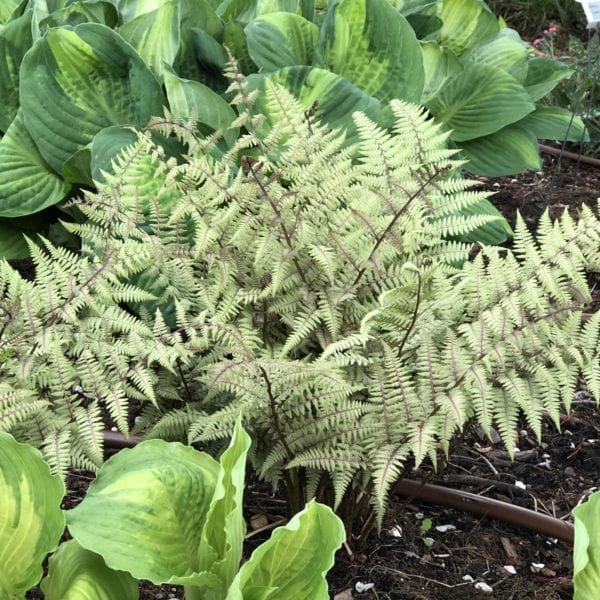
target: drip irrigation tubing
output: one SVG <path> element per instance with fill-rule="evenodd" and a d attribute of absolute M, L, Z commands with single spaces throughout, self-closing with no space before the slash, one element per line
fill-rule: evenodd
<path fill-rule="evenodd" d="M 404 478 L 397 483 L 392 490 L 392 494 L 418 500 L 436 505 L 449 507 L 465 512 L 476 514 L 530 530 L 552 538 L 560 539 L 572 545 L 574 541 L 574 530 L 573 525 L 557 518 L 507 503 L 467 492 L 435 485 L 418 480 L 413 480 Z M 120 433 L 106 430 L 103 434 L 105 448 L 115 450 L 134 447 L 143 439 L 139 436 L 131 435 L 127 438 Z"/>
<path fill-rule="evenodd" d="M 539 147 L 542 152 L 549 154 L 555 155 L 598 167 L 600 167 L 600 159 L 598 159 L 584 155 L 549 146 L 540 143 Z"/>
<path fill-rule="evenodd" d="M 392 493 L 397 495 L 452 508 L 462 511 L 477 514 L 536 532 L 551 538 L 556 538 L 564 541 L 572 545 L 574 541 L 574 530 L 573 525 L 557 518 L 505 502 L 454 489 L 431 484 L 416 480 L 402 479 L 393 488 Z"/>

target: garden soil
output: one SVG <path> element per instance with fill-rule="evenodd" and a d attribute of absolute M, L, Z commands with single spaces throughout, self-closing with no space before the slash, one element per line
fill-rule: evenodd
<path fill-rule="evenodd" d="M 486 518 L 405 498 L 393 497 L 381 534 L 372 533 L 367 540 L 352 540 L 337 553 L 335 564 L 328 576 L 331 598 L 338 600 L 455 600 L 469 598 L 564 600 L 572 598 L 572 545 Z M 560 431 L 548 418 L 544 421 L 542 438 L 539 442 L 523 422 L 515 446 L 518 450 L 512 463 L 498 436 L 489 441 L 475 426 L 467 429 L 463 440 L 434 474 L 425 466 L 409 477 L 431 477 L 430 482 L 508 502 L 572 522 L 571 510 L 600 486 L 600 412 L 591 396 L 584 389 L 576 394 L 569 414 L 563 415 Z M 513 226 L 518 210 L 532 230 L 545 209 L 555 218 L 567 208 L 575 217 L 582 202 L 594 207 L 600 192 L 600 168 L 546 155 L 543 171 L 498 179 L 480 179 L 485 188 L 496 192 L 492 200 Z M 245 551 L 246 556 L 269 536 L 275 524 L 285 517 L 285 501 L 280 497 L 271 495 L 264 485 L 249 483 L 245 497 L 245 515 L 250 526 Z M 156 587 L 143 582 L 140 597 L 144 600 L 183 599 L 183 590 L 175 586 Z M 64 507 L 71 507 L 79 501 L 91 478 L 90 474 L 74 471 L 68 481 L 70 492 Z M 600 280 L 591 281 L 596 302 L 593 311 L 600 307 Z M 38 590 L 33 590 L 28 598 L 42 598 Z"/>

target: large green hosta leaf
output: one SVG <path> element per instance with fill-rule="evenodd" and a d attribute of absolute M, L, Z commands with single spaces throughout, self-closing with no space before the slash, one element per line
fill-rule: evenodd
<path fill-rule="evenodd" d="M 64 530 L 65 519 L 60 506 L 65 490 L 61 479 L 51 474 L 39 451 L 26 444 L 17 443 L 9 434 L 0 431 L 0 598 L 24 597 L 25 592 L 39 581 L 43 575 L 42 562 L 47 553 L 55 549 Z"/>
<path fill-rule="evenodd" d="M 600 493 L 596 492 L 590 496 L 587 502 L 579 505 L 573 510 L 574 522 L 574 558 L 573 562 L 574 570 L 573 580 L 574 588 L 574 600 L 589 600 L 596 597 L 600 588 Z"/>
<path fill-rule="evenodd" d="M 69 157 L 88 144 L 97 132 L 111 125 L 145 126 L 152 116 L 162 115 L 165 102 L 158 82 L 140 57 L 124 39 L 111 29 L 101 24 L 87 23 L 72 29 L 53 28 L 29 50 L 23 60 L 21 71 L 20 98 L 25 124 L 45 160 L 56 172 L 60 172 Z"/>
<path fill-rule="evenodd" d="M 485 64 L 466 64 L 464 70 L 450 78 L 437 94 L 426 105 L 438 122 L 443 123 L 447 128 L 452 130 L 451 139 L 460 142 L 486 136 L 499 130 L 506 126 L 519 120 L 536 109 L 530 97 L 523 87 L 514 77 L 502 70 Z"/>
<path fill-rule="evenodd" d="M 329 507 L 310 501 L 304 510 L 294 516 L 287 526 L 276 529 L 269 540 L 256 549 L 250 558 L 242 567 L 227 596 L 228 600 L 256 600 L 269 598 L 325 600 L 329 598 L 325 574 L 333 564 L 335 551 L 340 547 L 345 538 L 345 531 L 342 523 Z"/>
<path fill-rule="evenodd" d="M 34 213 L 59 202 L 67 191 L 67 186 L 61 178 L 57 175 L 43 159 L 29 133 L 25 127 L 20 109 L 4 137 L 0 141 L 0 217 L 17 217 Z"/>
<path fill-rule="evenodd" d="M 43 33 L 48 29 L 53 27 L 72 26 L 76 26 L 82 23 L 99 23 L 104 24 L 112 28 L 118 24 L 119 16 L 115 8 L 110 2 L 102 0 L 81 0 L 70 4 L 64 8 L 50 13 L 47 17 L 40 22 L 40 32 Z"/>
<path fill-rule="evenodd" d="M 528 72 L 524 85 L 532 100 L 536 101 L 542 98 L 546 95 L 563 79 L 570 76 L 572 72 L 569 67 L 553 59 L 540 57 L 536 57 L 529 60 L 528 65 Z"/>
<path fill-rule="evenodd" d="M 525 81 L 528 71 L 528 52 L 527 47 L 520 37 L 518 33 L 511 29 L 505 28 L 470 47 L 460 58 L 464 63 L 485 64 L 501 69 L 509 73 L 521 84 Z"/>
<path fill-rule="evenodd" d="M 19 82 L 19 69 L 24 55 L 33 43 L 32 22 L 33 10 L 28 10 L 24 15 L 6 25 L 0 29 L 0 96 L 2 100 L 0 104 L 0 130 L 5 132 L 16 115 L 19 104 L 19 96 L 18 92 Z"/>
<path fill-rule="evenodd" d="M 332 127 L 347 130 L 349 143 L 355 139 L 352 113 L 360 110 L 376 122 L 380 116 L 380 103 L 343 77 L 324 69 L 302 66 L 286 68 L 266 75 L 256 74 L 249 76 L 247 80 L 249 90 L 258 89 L 265 91 L 266 82 L 281 85 L 291 92 L 307 110 L 315 107 L 316 114 Z M 264 133 L 272 126 L 280 121 L 284 116 L 278 102 L 274 100 L 272 94 L 261 93 L 253 109 L 267 117 Z"/>
<path fill-rule="evenodd" d="M 254 63 L 263 71 L 272 71 L 288 66 L 312 64 L 314 49 L 318 39 L 319 31 L 318 27 L 300 15 L 284 12 L 282 13 L 270 13 L 252 21 L 245 27 L 249 54 Z"/>
<path fill-rule="evenodd" d="M 469 172 L 492 177 L 508 175 L 521 172 L 528 169 L 539 170 L 541 166 L 538 143 L 534 134 L 519 123 L 507 127 L 488 136 L 460 143 L 461 155 L 470 161 L 464 168 Z"/>
<path fill-rule="evenodd" d="M 208 87 L 198 82 L 180 78 L 170 69 L 165 69 L 165 85 L 171 112 L 174 116 L 188 120 L 193 119 L 201 133 L 207 134 L 220 129 L 227 146 L 233 145 L 239 136 L 239 128 L 229 128 L 237 116 L 230 105 L 219 95 Z"/>
<path fill-rule="evenodd" d="M 421 48 L 414 32 L 404 17 L 385 0 L 335 0 L 331 5 L 320 31 L 314 62 L 316 66 L 325 68 L 344 77 L 368 94 L 375 97 L 383 103 L 395 98 L 417 103 L 421 100 L 425 76 Z"/>
<path fill-rule="evenodd" d="M 477 0 L 443 0 L 441 13 L 442 25 L 439 35 L 439 43 L 451 49 L 455 54 L 459 56 L 476 43 L 499 31 L 500 27 L 497 19 L 484 2 Z"/>
<path fill-rule="evenodd" d="M 75 540 L 71 540 L 62 544 L 49 560 L 48 576 L 43 580 L 41 587 L 46 600 L 136 600 L 139 596 L 137 580 L 126 573 L 108 568 L 104 562 L 102 557 L 79 546 Z"/>
<path fill-rule="evenodd" d="M 461 72 L 464 68 L 461 62 L 450 49 L 441 47 L 436 42 L 430 41 L 422 44 L 422 48 L 425 74 L 425 83 L 421 103 L 425 104 L 439 92 L 448 79 Z"/>
<path fill-rule="evenodd" d="M 541 105 L 519 122 L 519 124 L 531 131 L 537 139 L 554 140 L 561 140 L 576 142 L 589 141 L 589 137 L 582 119 L 565 109 L 558 107 L 543 106 Z"/>
<path fill-rule="evenodd" d="M 178 4 L 173 0 L 169 0 L 156 10 L 140 15 L 121 26 L 118 31 L 136 50 L 160 82 L 164 82 L 164 64 L 172 66 L 179 50 L 180 38 L 180 29 Z"/>

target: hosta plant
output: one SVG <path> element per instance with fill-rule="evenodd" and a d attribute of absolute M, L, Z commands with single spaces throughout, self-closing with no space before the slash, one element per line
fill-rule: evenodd
<path fill-rule="evenodd" d="M 303 104 L 332 126 L 347 130 L 350 141 L 355 135 L 352 113 L 358 109 L 386 128 L 393 123 L 388 101 L 398 99 L 425 105 L 449 133 L 448 144 L 459 147 L 470 171 L 495 176 L 539 167 L 537 138 L 580 139 L 583 133 L 581 122 L 565 110 L 538 105 L 540 100 L 570 71 L 558 62 L 528 55 L 526 45 L 515 31 L 505 28 L 481 0 L 403 1 L 394 6 L 387 0 L 337 0 L 318 4 L 305 0 L 197 2 L 190 0 L 52 0 L 31 0 L 15 3 L 3 4 L 0 35 L 0 89 L 3 98 L 0 120 L 0 256 L 26 255 L 29 250 L 20 233 L 35 230 L 61 240 L 65 235 L 47 209 L 59 203 L 63 218 L 78 220 L 79 213 L 64 213 L 64 198 L 82 186 L 93 188 L 116 154 L 133 140 L 128 127 L 143 127 L 166 108 L 181 117 L 194 118 L 198 135 L 207 135 L 219 128 L 224 134 L 220 145 L 212 150 L 217 154 L 231 146 L 237 138 L 236 111 L 226 103 L 224 70 L 229 50 L 256 89 L 264 89 L 267 81 L 285 85 Z M 507 226 L 497 221 L 476 234 L 484 240 L 499 242 L 507 238 Z M 261 131 L 268 136 L 269 124 L 278 119 L 278 110 L 258 100 L 256 109 L 268 117 Z M 169 139 L 157 138 L 171 156 L 180 156 L 184 149 Z M 483 198 L 475 209 L 482 213 L 499 215 Z M 16 220 L 46 210 L 46 217 L 38 220 Z"/>
<path fill-rule="evenodd" d="M 92 467 L 101 465 L 103 413 L 128 434 L 131 404 L 143 405 L 137 429 L 147 436 L 186 441 L 217 451 L 230 435 L 240 414 L 254 442 L 250 456 L 257 472 L 275 485 L 284 484 L 294 513 L 313 495 L 336 506 L 350 527 L 373 507 L 382 519 L 390 487 L 413 464 L 448 450 L 454 436 L 475 419 L 488 434 L 495 426 L 511 451 L 520 414 L 539 436 L 544 414 L 557 422 L 581 377 L 598 398 L 600 315 L 581 317 L 591 299 L 585 273 L 600 267 L 600 224 L 592 209 L 584 207 L 577 221 L 565 214 L 556 224 L 544 216 L 535 239 L 519 221 L 513 251 L 486 246 L 474 254 L 470 245 L 450 240 L 484 224 L 492 217 L 467 214 L 485 195 L 455 173 L 458 164 L 446 146 L 447 135 L 417 107 L 396 100 L 389 106 L 396 122 L 390 133 L 359 112 L 353 116 L 359 142 L 348 146 L 344 135 L 320 122 L 281 87 L 267 88 L 269 106 L 282 116 L 266 140 L 257 131 L 263 120 L 246 113 L 241 123 L 249 132 L 219 161 L 210 151 L 219 141 L 199 138 L 186 122 L 161 120 L 151 127 L 164 136 L 174 131 L 190 152 L 181 164 L 167 155 L 147 130 L 118 160 L 98 194 L 89 194 L 77 205 L 89 222 L 72 227 L 85 243 L 79 255 L 46 243 L 44 251 L 33 247 L 38 278 L 26 282 L 6 264 L 0 265 L 0 353 L 0 425 L 42 449 L 55 471 L 62 472 L 72 463 Z M 237 102 L 250 101 L 242 84 Z"/>
<path fill-rule="evenodd" d="M 62 512 L 59 506 L 64 489 L 61 479 L 53 476 L 37 451 L 5 434 L 0 434 L 0 487 L 5 527 L 0 528 L 0 598 L 24 598 L 25 591 L 38 582 L 42 574 L 41 562 L 45 554 L 55 550 L 66 520 L 72 540 L 62 544 L 50 557 L 48 573 L 41 586 L 47 600 L 59 600 L 72 597 L 133 599 L 138 597 L 137 579 L 184 585 L 186 600 L 239 600 L 260 597 L 286 597 L 310 600 L 328 598 L 324 576 L 333 563 L 333 554 L 344 540 L 345 532 L 341 523 L 328 507 L 312 501 L 285 526 L 280 528 L 239 568 L 245 527 L 242 511 L 246 456 L 250 440 L 238 425 L 230 444 L 218 462 L 208 455 L 177 443 L 169 443 L 158 440 L 144 442 L 132 450 L 125 450 L 108 460 L 98 473 L 82 502 L 74 509 Z"/>
<path fill-rule="evenodd" d="M 578 506 L 573 510 L 575 534 L 573 551 L 574 573 L 573 579 L 575 600 L 584 600 L 594 597 L 600 587 L 600 492 L 596 492 L 584 503 Z"/>

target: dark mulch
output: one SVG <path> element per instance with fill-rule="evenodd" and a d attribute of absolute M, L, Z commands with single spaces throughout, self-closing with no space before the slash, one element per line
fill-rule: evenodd
<path fill-rule="evenodd" d="M 372 534 L 362 548 L 355 551 L 343 548 L 337 553 L 335 565 L 328 576 L 331 596 L 338 599 L 455 600 L 471 597 L 490 597 L 504 600 L 515 599 L 565 600 L 572 597 L 572 547 L 561 541 L 475 515 L 393 497 L 381 535 Z M 600 412 L 590 395 L 579 391 L 560 432 L 548 419 L 544 423 L 542 439 L 539 443 L 523 424 L 517 443 L 519 451 L 512 463 L 499 440 L 488 441 L 474 428 L 431 482 L 502 500 L 570 521 L 572 509 L 600 485 Z M 517 209 L 533 230 L 543 210 L 548 209 L 554 218 L 566 208 L 575 215 L 583 202 L 595 207 L 600 190 L 600 169 L 564 159 L 559 167 L 557 157 L 546 156 L 543 172 L 483 181 L 486 187 L 497 192 L 493 201 L 513 226 Z M 246 542 L 246 555 L 269 536 L 273 524 L 285 515 L 285 501 L 269 494 L 264 486 L 251 484 L 247 489 L 245 510 L 248 521 L 257 528 Z M 184 598 L 182 589 L 175 586 L 156 587 L 144 582 L 140 588 L 142 600 Z M 68 482 L 71 493 L 66 499 L 65 508 L 79 501 L 91 478 L 91 473 L 73 472 Z M 431 519 L 431 528 L 423 533 L 422 522 Z M 435 528 L 445 525 L 452 526 L 444 532 Z M 593 292 L 598 299 L 600 283 Z M 431 538 L 427 545 L 423 538 Z"/>

